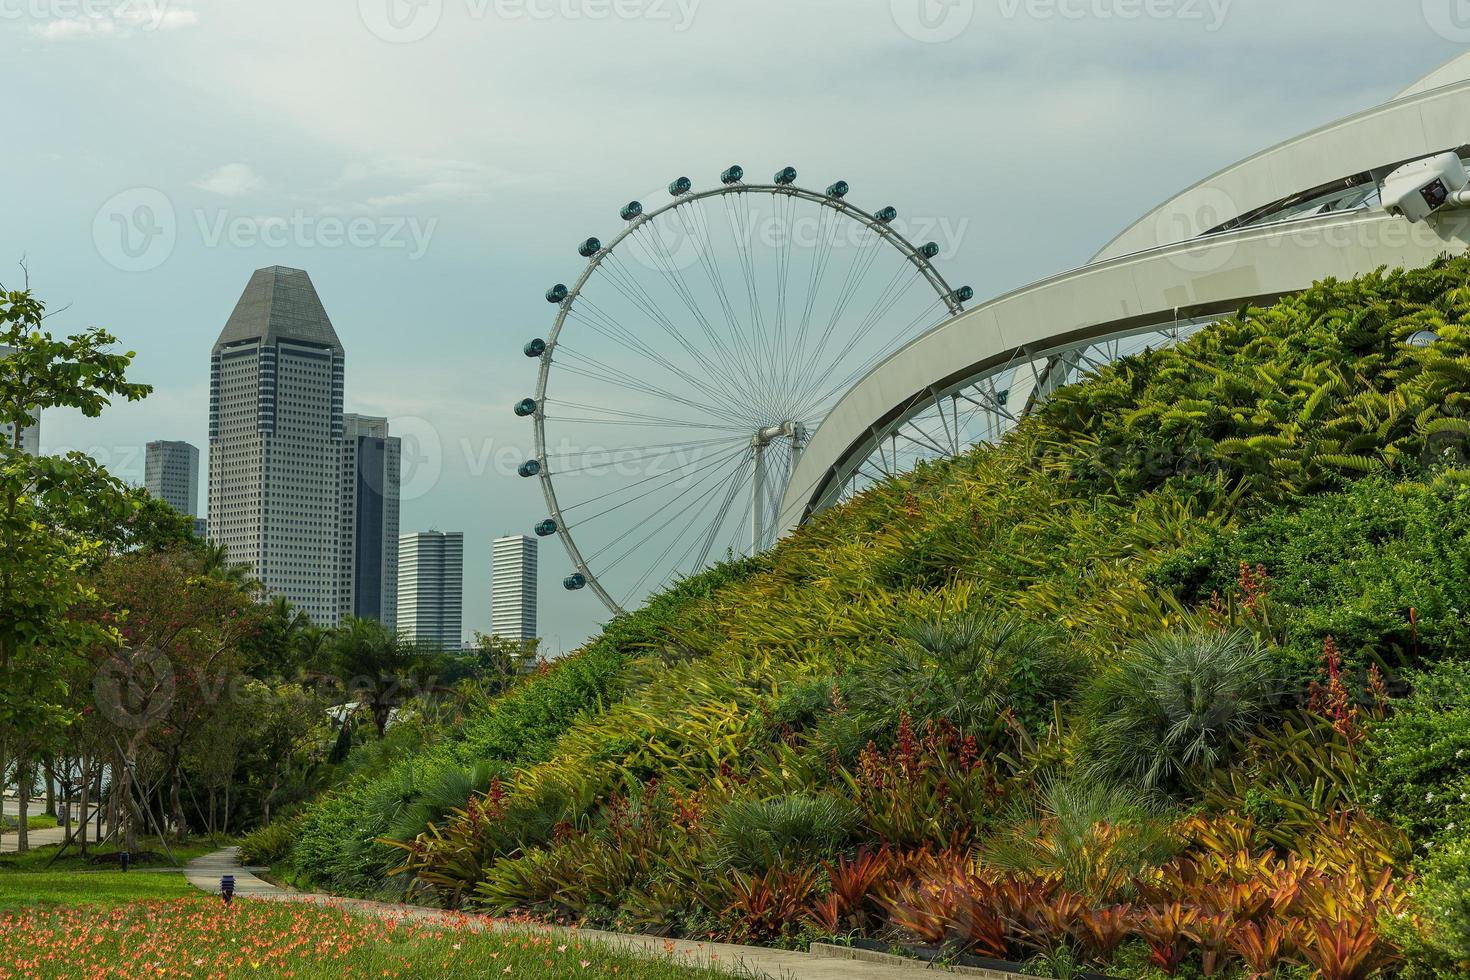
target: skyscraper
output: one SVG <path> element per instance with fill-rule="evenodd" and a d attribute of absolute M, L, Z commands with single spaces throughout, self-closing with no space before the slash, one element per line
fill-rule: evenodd
<path fill-rule="evenodd" d="M 147 443 L 145 453 L 145 488 L 151 496 L 168 504 L 180 514 L 198 518 L 198 475 L 199 449 L 188 442 L 159 440 Z"/>
<path fill-rule="evenodd" d="M 528 640 L 537 637 L 537 539 L 522 535 L 497 537 L 492 544 L 492 634 L 508 640 Z"/>
<path fill-rule="evenodd" d="M 0 423 L 0 437 L 3 437 L 5 444 L 12 445 L 34 456 L 39 454 L 39 433 L 40 429 L 39 412 L 36 412 L 37 422 L 22 428 L 18 441 L 14 437 L 14 427 L 9 423 Z M 0 345 L 0 358 L 4 358 L 15 349 L 5 345 Z"/>
<path fill-rule="evenodd" d="M 416 642 L 445 649 L 458 649 L 461 643 L 463 586 L 463 532 L 424 531 L 400 535 L 399 542 L 397 629 Z"/>
<path fill-rule="evenodd" d="M 211 366 L 208 534 L 226 547 L 232 561 L 246 565 L 269 593 L 283 595 L 320 625 L 335 625 L 341 612 L 341 491 L 344 367 L 343 349 L 307 272 L 277 266 L 258 270 L 252 276 L 214 346 Z"/>
<path fill-rule="evenodd" d="M 341 477 L 340 617 L 374 618 L 392 630 L 396 624 L 399 533 L 400 440 L 389 435 L 387 419 L 345 414 Z"/>

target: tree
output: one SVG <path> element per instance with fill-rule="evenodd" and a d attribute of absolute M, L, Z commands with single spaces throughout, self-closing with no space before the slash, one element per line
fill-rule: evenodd
<path fill-rule="evenodd" d="M 0 611 L 0 769 L 8 753 L 18 752 L 18 772 L 29 772 L 35 753 L 44 752 L 72 716 L 66 703 L 68 666 L 86 644 L 107 639 L 107 629 L 69 613 L 91 595 L 83 575 L 103 554 L 102 542 L 90 531 L 100 524 L 125 527 L 137 509 L 137 498 L 90 458 L 76 452 L 63 457 L 33 456 L 20 450 L 12 436 L 35 422 L 43 409 L 65 407 L 96 418 L 114 397 L 134 401 L 149 393 L 149 386 L 127 382 L 124 374 L 134 354 L 110 353 L 115 337 L 95 328 L 59 341 L 44 329 L 45 307 L 28 289 L 13 291 L 0 286 L 0 344 L 12 349 L 0 359 Z"/>
<path fill-rule="evenodd" d="M 428 659 L 426 654 L 376 621 L 364 619 L 347 619 L 332 640 L 333 661 L 339 672 L 339 679 L 349 695 L 370 712 L 379 737 L 384 734 L 392 709 L 423 689 L 426 681 L 421 675 Z"/>
<path fill-rule="evenodd" d="M 184 829 L 182 766 L 187 748 L 211 715 L 236 694 L 243 661 L 242 645 L 256 627 L 249 597 L 233 584 L 201 573 L 201 563 L 194 551 L 183 550 L 161 553 L 133 552 L 108 560 L 98 576 L 98 590 L 108 610 L 114 611 L 124 647 L 99 650 L 98 679 L 95 689 L 99 709 L 115 726 L 114 736 L 125 769 L 135 773 L 144 751 L 151 753 L 155 771 L 162 780 L 175 829 Z M 127 776 L 124 772 L 123 798 L 136 822 L 142 815 Z"/>

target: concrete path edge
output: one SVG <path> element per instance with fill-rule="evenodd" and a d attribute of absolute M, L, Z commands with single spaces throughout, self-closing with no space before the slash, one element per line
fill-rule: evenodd
<path fill-rule="evenodd" d="M 295 890 L 274 885 L 256 874 L 269 869 L 239 865 L 238 848 L 230 847 L 190 860 L 184 872 L 189 883 L 210 894 L 219 894 L 220 878 L 226 874 L 235 876 L 235 897 L 332 905 L 381 916 L 441 924 L 451 927 L 508 931 L 534 928 L 557 935 L 598 942 L 642 955 L 671 958 L 694 965 L 707 965 L 732 974 L 788 980 L 914 980 L 945 972 L 1004 980 L 1037 980 L 1023 975 L 966 967 L 947 969 L 915 962 L 887 954 L 817 943 L 807 952 L 692 941 L 560 927 L 533 927 L 480 916 L 468 916 L 410 905 L 366 901 Z"/>

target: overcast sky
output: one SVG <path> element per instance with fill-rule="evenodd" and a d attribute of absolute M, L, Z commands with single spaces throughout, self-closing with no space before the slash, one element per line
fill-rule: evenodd
<path fill-rule="evenodd" d="M 401 526 L 466 532 L 466 630 L 488 627 L 489 538 L 526 530 L 544 514 L 539 489 L 506 468 L 530 453 L 529 427 L 507 410 L 535 381 L 520 344 L 550 327 L 543 289 L 578 273 L 577 241 L 616 233 L 618 205 L 686 173 L 701 187 L 734 162 L 761 176 L 791 163 L 819 187 L 838 176 L 909 213 L 951 217 L 965 230 L 942 257 L 947 275 L 986 296 L 1080 264 L 1134 217 L 1193 181 L 1272 143 L 1386 99 L 1470 45 L 1470 4 L 1458 0 L 582 0 L 0 0 L 0 86 L 6 94 L 0 162 L 0 282 L 16 284 L 22 255 L 60 330 L 106 325 L 138 353 L 135 376 L 156 386 L 153 397 L 91 421 L 53 411 L 42 422 L 46 449 L 87 449 L 125 478 L 141 481 L 143 443 L 172 437 L 207 446 L 208 351 L 253 268 L 281 263 L 310 271 L 347 351 L 347 410 L 389 416 L 398 430 L 441 452 L 407 482 Z M 542 626 L 552 650 L 573 647 L 603 616 L 592 595 L 561 590 L 566 558 L 552 540 L 542 546 Z"/>

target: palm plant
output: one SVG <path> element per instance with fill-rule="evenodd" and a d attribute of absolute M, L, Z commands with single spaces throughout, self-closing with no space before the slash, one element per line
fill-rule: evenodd
<path fill-rule="evenodd" d="M 415 689 L 415 675 L 424 665 L 424 653 L 376 621 L 363 619 L 348 619 L 333 637 L 332 650 L 341 681 L 358 702 L 370 711 L 379 738 L 383 736 L 392 710 Z"/>
<path fill-rule="evenodd" d="M 1141 872 L 1162 863 L 1172 852 L 1168 810 L 1153 797 L 1143 796 L 1131 788 L 1081 778 L 1067 779 L 1053 777 L 1042 780 L 1037 796 L 1012 808 L 1007 827 L 992 842 L 986 858 L 994 866 L 1033 875 L 1056 876 L 1068 890 L 1101 901 L 1115 901 Z"/>
<path fill-rule="evenodd" d="M 1222 766 L 1235 741 L 1250 732 L 1278 696 L 1277 667 L 1270 648 L 1254 634 L 1245 630 L 1160 633 L 1137 643 L 1113 669 L 1101 675 L 1086 696 L 1084 709 L 1089 721 L 1088 744 L 1090 773 L 1097 779 L 1134 783 L 1148 790 L 1179 792 L 1190 776 Z"/>
<path fill-rule="evenodd" d="M 203 544 L 202 559 L 202 570 L 204 574 L 233 584 L 245 591 L 254 592 L 260 590 L 260 584 L 251 576 L 248 564 L 232 562 L 229 558 L 226 546 L 219 541 L 207 541 Z"/>
<path fill-rule="evenodd" d="M 917 722 L 947 721 L 969 736 L 995 730 L 1007 710 L 1027 722 L 1040 722 L 1052 700 L 1065 696 L 1077 682 L 1077 661 L 1069 656 L 1057 631 L 996 611 L 966 613 L 910 623 L 901 629 L 898 643 L 883 650 L 873 663 L 849 679 L 842 694 L 865 739 L 894 728 L 905 711 Z"/>
<path fill-rule="evenodd" d="M 832 857 L 848 840 L 858 824 L 858 815 L 854 807 L 843 799 L 827 795 L 790 794 L 761 800 L 745 798 L 733 800 L 722 809 L 714 828 L 714 862 L 718 867 L 762 874 L 774 868 L 804 866 L 817 859 Z"/>

